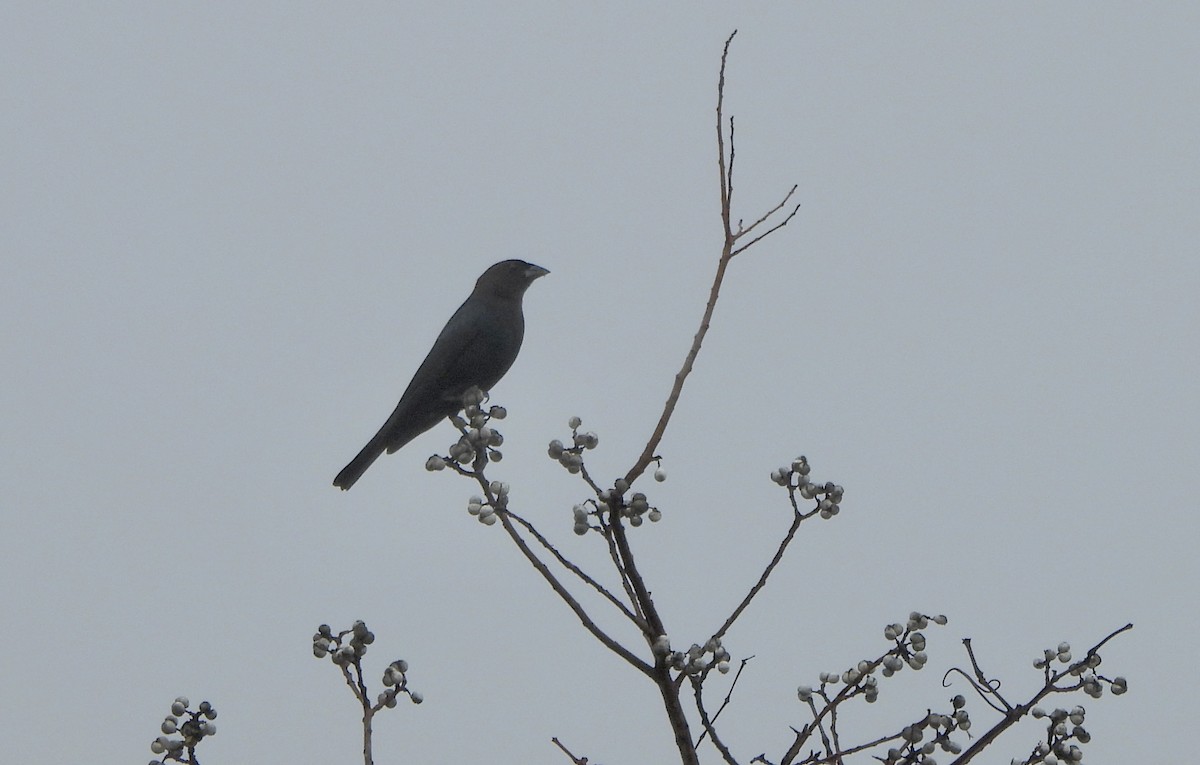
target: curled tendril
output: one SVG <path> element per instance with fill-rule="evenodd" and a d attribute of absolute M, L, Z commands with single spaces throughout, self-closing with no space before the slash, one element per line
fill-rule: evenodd
<path fill-rule="evenodd" d="M 1001 685 L 999 680 L 988 680 L 981 678 L 983 685 L 961 668 L 953 667 L 944 674 L 942 681 L 943 687 L 947 687 L 951 685 L 949 678 L 954 673 L 961 675 L 972 687 L 984 702 L 1001 714 L 1005 714 L 1009 710 L 995 703 L 991 697 L 1000 698 L 998 692 Z"/>

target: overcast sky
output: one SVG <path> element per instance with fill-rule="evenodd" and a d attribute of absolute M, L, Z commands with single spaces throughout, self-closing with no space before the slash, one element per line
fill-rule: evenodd
<path fill-rule="evenodd" d="M 574 414 L 601 437 L 588 466 L 599 481 L 622 475 L 645 443 L 696 328 L 720 248 L 713 108 L 720 46 L 734 27 L 727 109 L 737 117 L 737 215 L 753 220 L 797 183 L 801 211 L 790 226 L 733 262 L 707 344 L 661 448 L 670 480 L 645 487 L 664 517 L 632 538 L 676 646 L 705 641 L 756 577 L 791 519 L 785 496 L 767 476 L 799 453 L 847 492 L 837 519 L 806 524 L 774 581 L 725 641 L 735 660 L 754 654 L 725 717 L 727 739 L 742 759 L 780 755 L 805 717 L 794 688 L 884 650 L 882 627 L 915 609 L 950 615 L 948 627 L 929 630 L 930 669 L 884 685 L 877 716 L 844 722 L 843 735 L 863 740 L 966 689 L 939 687 L 942 671 L 964 663 L 963 637 L 1016 701 L 1039 683 L 1031 659 L 1065 639 L 1080 651 L 1129 620 L 1137 627 L 1106 650 L 1104 672 L 1129 677 L 1128 696 L 1062 700 L 1089 707 L 1090 764 L 1184 757 L 1194 746 L 1198 582 L 1195 472 L 1199 463 L 1200 5 L 1192 3 L 747 3 L 579 4 L 10 3 L 0 13 L 0 281 L 1 573 L 0 762 L 142 762 L 173 697 L 216 704 L 220 734 L 200 748 L 202 762 L 355 762 L 361 743 L 354 700 L 333 667 L 310 656 L 313 629 L 365 619 L 379 637 L 367 657 L 373 678 L 399 656 L 427 701 L 377 718 L 379 762 L 566 763 L 549 738 L 607 765 L 669 762 L 676 756 L 655 689 L 585 633 L 502 533 L 469 517 L 470 483 L 422 464 L 455 439 L 445 424 L 376 464 L 348 494 L 330 481 L 384 420 L 442 325 L 488 264 L 517 256 L 551 269 L 526 295 L 526 345 L 493 399 L 507 406 L 505 460 L 491 474 L 512 484 L 513 507 L 588 567 L 603 564 L 599 538 L 571 535 L 571 509 L 588 491 L 544 454 Z M 1002 739 L 983 762 L 1000 764 L 1029 751 L 1039 732 L 1027 726 Z M 976 730 L 993 720 L 975 700 Z"/>

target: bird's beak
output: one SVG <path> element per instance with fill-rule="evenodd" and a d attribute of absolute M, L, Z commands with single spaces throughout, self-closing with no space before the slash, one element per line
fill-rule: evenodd
<path fill-rule="evenodd" d="M 531 282 L 534 280 L 550 273 L 548 269 L 535 265 L 529 263 L 529 268 L 526 269 L 525 274 L 526 279 Z"/>

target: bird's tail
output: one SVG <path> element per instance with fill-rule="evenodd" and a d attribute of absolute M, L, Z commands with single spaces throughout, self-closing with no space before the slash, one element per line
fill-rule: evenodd
<path fill-rule="evenodd" d="M 385 450 L 377 435 L 340 471 L 333 481 L 333 485 L 343 490 L 349 490 L 363 474 Z"/>

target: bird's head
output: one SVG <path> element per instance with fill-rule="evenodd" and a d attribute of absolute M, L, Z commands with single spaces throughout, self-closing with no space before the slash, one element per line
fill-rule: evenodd
<path fill-rule="evenodd" d="M 487 269 L 478 279 L 475 288 L 476 293 L 483 293 L 503 297 L 520 297 L 534 280 L 549 273 L 548 269 L 517 259 L 512 259 L 497 263 Z"/>

